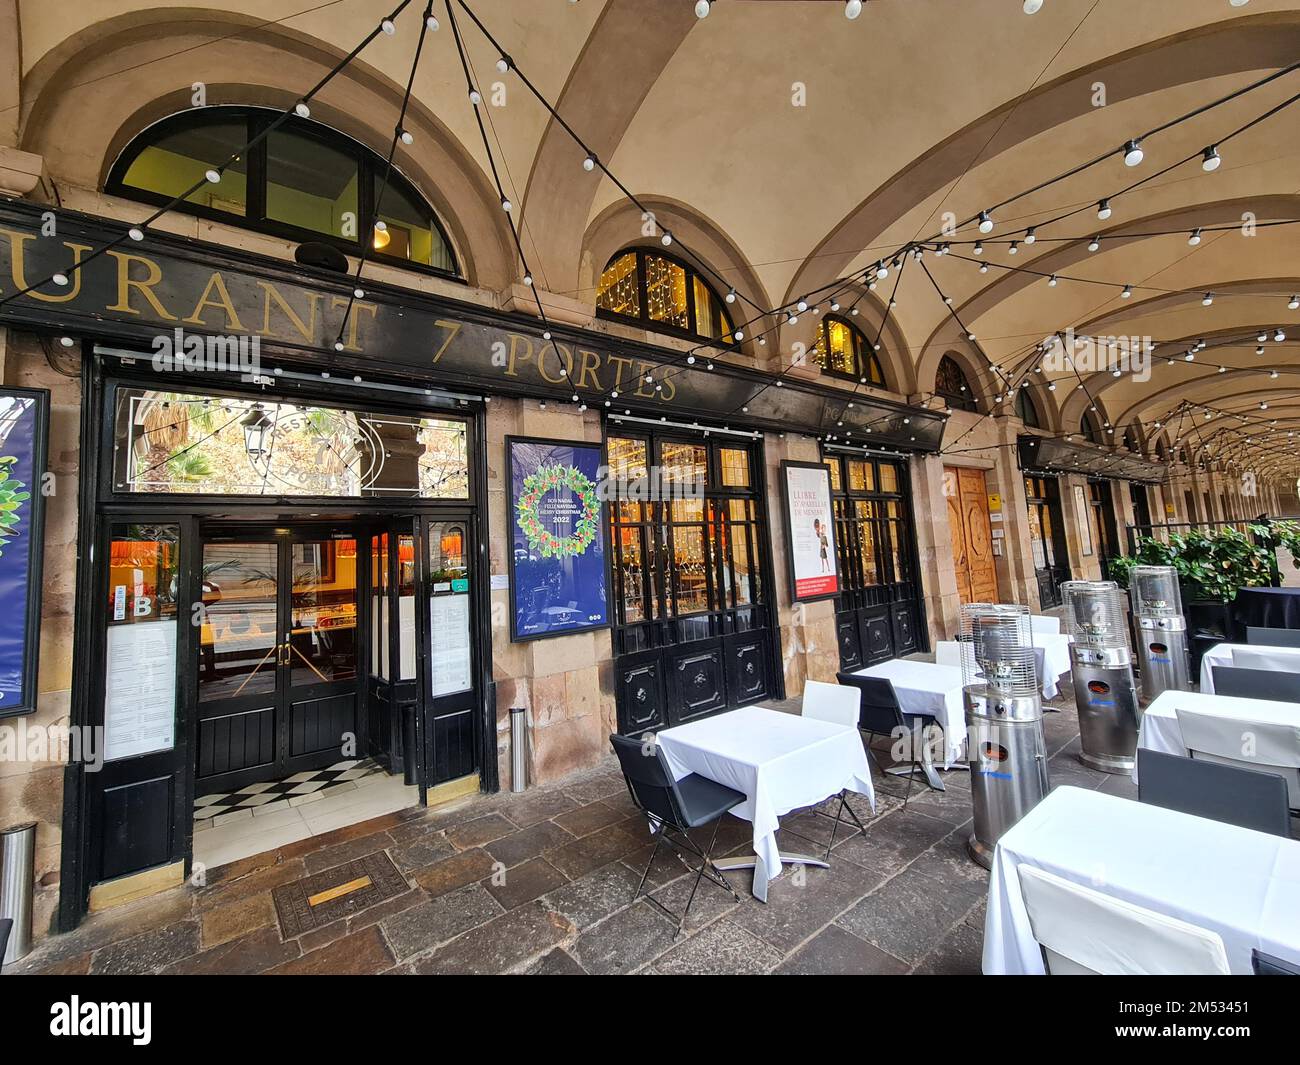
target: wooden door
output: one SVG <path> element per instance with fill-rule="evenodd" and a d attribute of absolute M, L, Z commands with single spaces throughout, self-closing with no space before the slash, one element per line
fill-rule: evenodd
<path fill-rule="evenodd" d="M 976 469 L 946 467 L 944 473 L 944 493 L 947 500 L 955 570 L 961 602 L 997 602 L 999 593 L 992 545 L 993 541 L 988 506 L 988 495 L 984 472 Z"/>

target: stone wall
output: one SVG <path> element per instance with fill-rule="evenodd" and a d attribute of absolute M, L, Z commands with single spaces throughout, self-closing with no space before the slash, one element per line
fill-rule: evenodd
<path fill-rule="evenodd" d="M 499 777 L 502 789 L 511 787 L 509 708 L 525 707 L 529 731 L 528 784 L 550 782 L 578 768 L 594 765 L 609 749 L 607 735 L 616 730 L 611 632 L 607 629 L 513 644 L 510 638 L 509 590 L 492 591 L 492 665 L 496 688 L 496 722 Z M 492 400 L 487 407 L 487 492 L 491 574 L 508 575 L 510 554 L 509 487 L 506 478 L 505 438 L 512 435 L 600 443 L 601 427 L 598 415 L 550 405 L 546 410 L 533 400 Z"/>
<path fill-rule="evenodd" d="M 781 656 L 787 697 L 801 695 L 806 681 L 815 680 L 834 683 L 839 666 L 839 653 L 835 627 L 834 601 L 826 600 L 805 604 L 791 602 L 791 586 L 785 530 L 785 515 L 780 466 L 783 461 L 821 462 L 819 443 L 813 438 L 790 434 L 765 436 L 764 453 L 770 549 L 772 554 L 774 581 L 773 596 L 781 646 Z"/>
<path fill-rule="evenodd" d="M 49 389 L 51 396 L 48 469 L 55 475 L 46 499 L 37 710 L 27 717 L 0 719 L 0 728 L 14 728 L 14 740 L 30 739 L 33 730 L 56 735 L 69 725 L 72 667 L 73 620 L 77 563 L 77 513 L 79 456 L 80 382 L 52 368 L 39 341 L 30 336 L 0 329 L 0 377 L 7 386 Z M 18 744 L 17 759 L 0 759 L 0 828 L 33 820 L 37 823 L 33 931 L 39 937 L 48 932 L 58 904 L 62 834 L 64 751 L 62 744 L 47 743 L 42 750 Z M 61 354 L 59 363 L 72 373 L 77 362 Z M 29 761 L 28 752 L 43 756 Z"/>

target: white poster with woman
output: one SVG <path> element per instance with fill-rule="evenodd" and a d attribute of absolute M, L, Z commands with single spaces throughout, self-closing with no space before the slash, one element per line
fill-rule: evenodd
<path fill-rule="evenodd" d="M 795 601 L 807 601 L 837 595 L 839 590 L 829 470 L 825 465 L 814 463 L 784 462 L 782 466 L 787 522 L 787 540 L 792 579 L 792 596 Z"/>

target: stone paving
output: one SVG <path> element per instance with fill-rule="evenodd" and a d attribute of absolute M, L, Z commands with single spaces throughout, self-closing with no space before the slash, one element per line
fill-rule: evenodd
<path fill-rule="evenodd" d="M 788 871 L 772 884 L 767 905 L 751 897 L 749 873 L 731 875 L 742 901 L 704 880 L 680 938 L 673 923 L 645 901 L 630 903 L 651 846 L 613 759 L 550 786 L 475 798 L 451 808 L 403 811 L 211 870 L 205 888 L 184 887 L 89 919 L 73 933 L 48 939 L 10 972 L 111 973 L 526 973 L 549 974 L 696 973 L 979 973 L 987 874 L 964 852 L 971 810 L 967 773 L 945 773 L 947 792 L 915 789 L 905 810 L 902 779 L 877 775 L 877 815 L 860 796 L 853 801 L 868 830 L 837 842 L 829 870 Z M 287 939 L 281 934 L 272 893 L 276 888 L 384 850 L 406 880 L 399 894 Z M 1135 798 L 1132 781 L 1091 771 L 1080 763 L 1072 693 L 1064 690 L 1045 719 L 1052 785 L 1071 784 Z M 656 898 L 679 913 L 692 878 L 675 857 L 661 853 L 651 874 Z M 726 817 L 719 837 L 722 854 L 749 850 L 749 823 Z M 825 841 L 831 821 L 803 811 L 783 818 L 785 827 Z M 786 846 L 808 851 L 808 841 L 790 838 Z"/>

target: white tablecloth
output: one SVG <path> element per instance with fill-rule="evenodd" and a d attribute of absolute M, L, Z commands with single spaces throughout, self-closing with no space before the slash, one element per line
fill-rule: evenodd
<path fill-rule="evenodd" d="M 1060 786 L 1004 835 L 995 848 L 984 934 L 983 968 L 984 974 L 1044 974 L 1044 965 L 1021 895 L 1017 866 L 1026 863 L 1118 898 L 1218 933 L 1223 939 L 1232 972 L 1250 974 L 1252 947 L 1300 964 L 1300 841 L 1290 840 L 1088 790 Z"/>
<path fill-rule="evenodd" d="M 1191 693 L 1175 691 L 1165 691 L 1152 701 L 1143 714 L 1138 737 L 1138 747 L 1187 757 L 1176 714 L 1179 708 L 1212 715 L 1229 720 L 1274 722 L 1289 725 L 1300 725 L 1300 703 L 1225 696 L 1209 693 Z M 1136 763 L 1131 775 L 1134 781 L 1139 780 Z"/>
<path fill-rule="evenodd" d="M 962 668 L 919 661 L 894 659 L 855 671 L 855 675 L 890 679 L 903 713 L 931 716 L 941 726 L 945 739 L 945 766 L 961 759 L 966 733 L 964 713 Z"/>
<path fill-rule="evenodd" d="M 729 812 L 752 822 L 754 847 L 770 878 L 778 875 L 782 867 L 776 837 L 780 816 L 790 810 L 811 806 L 847 788 L 867 796 L 875 810 L 871 773 L 861 736 L 856 728 L 780 712 L 759 706 L 749 706 L 658 732 L 657 741 L 676 780 L 693 772 L 745 794 L 746 801 Z"/>
<path fill-rule="evenodd" d="M 1071 665 L 1069 649 L 1072 639 L 1068 634 L 1053 634 L 1034 632 L 1032 636 L 1033 645 L 1037 648 L 1042 648 L 1044 652 L 1044 665 L 1042 683 L 1042 696 L 1046 699 L 1055 698 L 1058 693 L 1058 678 L 1071 671 Z"/>
<path fill-rule="evenodd" d="M 1269 663 L 1266 667 L 1281 671 L 1300 672 L 1300 648 L 1293 648 L 1227 643 L 1219 643 L 1207 650 L 1202 657 L 1200 671 L 1200 692 L 1214 693 L 1213 667 L 1223 665 L 1234 666 L 1234 651 L 1252 652 L 1251 657 L 1262 657 Z M 1266 668 L 1260 664 L 1252 662 L 1244 668 Z"/>

